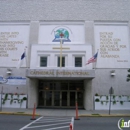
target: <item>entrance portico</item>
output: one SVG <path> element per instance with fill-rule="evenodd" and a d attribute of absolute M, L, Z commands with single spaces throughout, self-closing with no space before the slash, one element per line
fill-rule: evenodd
<path fill-rule="evenodd" d="M 39 80 L 38 93 L 38 107 L 43 107 L 62 108 L 74 108 L 75 106 L 75 102 L 77 101 L 80 108 L 83 108 L 83 92 L 84 88 L 83 80 L 76 80 L 78 81 L 72 80 Z"/>
<path fill-rule="evenodd" d="M 92 78 L 96 77 L 95 76 L 95 71 L 93 70 L 86 70 L 82 69 L 78 70 L 56 69 L 48 69 L 50 70 L 44 69 L 29 69 L 25 72 L 27 73 L 28 81 L 28 108 L 32 108 L 35 102 L 37 107 L 57 108 L 74 108 L 75 106 L 75 102 L 78 101 L 79 107 L 80 108 L 84 108 L 87 110 L 93 109 L 93 105 L 92 88 Z"/>

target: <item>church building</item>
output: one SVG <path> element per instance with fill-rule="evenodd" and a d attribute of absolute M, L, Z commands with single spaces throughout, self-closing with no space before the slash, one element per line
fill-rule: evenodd
<path fill-rule="evenodd" d="M 5 93 L 14 93 L 27 95 L 27 101 L 26 108 L 33 108 L 35 102 L 37 108 L 75 108 L 75 104 L 77 101 L 79 107 L 88 110 L 95 110 L 94 100 L 95 94 L 100 95 L 109 95 L 110 88 L 112 87 L 114 91 L 113 95 L 130 95 L 130 83 L 126 81 L 130 64 L 130 4 L 130 0 L 114 0 L 110 1 L 106 0 L 35 0 L 15 0 L 10 4 L 10 0 L 0 1 L 0 76 L 1 80 L 0 89 Z M 2 82 L 5 78 L 6 82 Z"/>

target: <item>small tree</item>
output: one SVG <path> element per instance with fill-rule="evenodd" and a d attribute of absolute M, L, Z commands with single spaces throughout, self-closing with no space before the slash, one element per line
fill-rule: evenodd
<path fill-rule="evenodd" d="M 128 73 L 129 73 L 127 76 L 127 80 L 125 81 L 129 82 L 130 80 L 130 69 L 128 69 Z"/>

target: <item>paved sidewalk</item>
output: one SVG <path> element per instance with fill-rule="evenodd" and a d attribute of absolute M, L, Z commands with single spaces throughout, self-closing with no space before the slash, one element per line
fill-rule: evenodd
<path fill-rule="evenodd" d="M 110 115 L 109 115 L 109 111 L 107 110 L 89 110 L 91 111 L 85 110 L 78 110 L 78 116 L 125 116 L 130 116 L 130 110 L 111 110 L 111 111 Z M 42 108 L 44 109 L 36 109 L 36 115 L 49 116 L 71 116 L 75 117 L 76 113 L 75 109 L 46 109 Z M 0 110 L 0 114 L 13 114 L 28 115 L 32 115 L 33 111 L 33 109 L 25 109 L 19 108 L 21 109 L 17 108 L 3 108 L 1 112 Z"/>

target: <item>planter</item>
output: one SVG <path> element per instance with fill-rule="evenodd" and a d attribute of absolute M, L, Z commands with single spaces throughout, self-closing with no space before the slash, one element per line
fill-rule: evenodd
<path fill-rule="evenodd" d="M 108 96 L 95 96 L 94 99 L 99 99 L 101 101 L 109 101 L 110 97 Z"/>
<path fill-rule="evenodd" d="M 9 108 L 20 108 L 20 103 L 18 103 L 18 100 L 13 100 L 12 104 L 10 104 Z"/>
<path fill-rule="evenodd" d="M 20 105 L 20 108 L 26 108 L 26 103 L 27 103 L 25 99 Z"/>
<path fill-rule="evenodd" d="M 4 108 L 8 108 L 10 105 L 10 100 L 6 100 L 4 104 L 3 105 L 3 100 L 2 103 L 2 107 Z"/>
<path fill-rule="evenodd" d="M 25 96 L 27 99 L 27 95 L 20 95 L 19 99 L 23 99 Z"/>
<path fill-rule="evenodd" d="M 123 102 L 123 104 L 119 103 L 121 102 L 116 102 L 116 104 L 113 104 L 113 102 L 111 102 L 111 110 L 130 110 L 130 102 Z M 103 101 L 103 105 L 101 102 L 95 102 L 95 110 L 109 110 L 109 101 L 108 103 L 104 102 Z"/>
<path fill-rule="evenodd" d="M 129 96 L 122 96 L 112 95 L 111 98 L 111 110 L 130 110 L 130 103 Z M 94 97 L 95 101 L 94 99 L 95 105 L 95 110 L 109 110 L 109 108 L 110 96 L 106 96 L 108 95 L 104 96 L 96 96 Z M 98 99 L 100 100 L 97 100 Z"/>
<path fill-rule="evenodd" d="M 3 94 L 2 97 L 2 103 L 3 103 L 4 99 L 5 101 L 5 103 L 3 104 L 2 105 L 3 108 L 26 108 L 27 101 L 28 100 L 24 100 L 22 102 L 22 100 L 25 96 L 26 98 L 27 99 L 27 96 L 28 95 L 21 95 L 17 96 L 19 95 L 15 95 L 11 96 L 9 93 L 7 98 L 6 101 L 5 99 L 5 95 L 7 94 Z M 0 93 L 0 97 L 1 99 L 1 95 Z M 1 105 L 1 100 L 0 103 Z"/>
<path fill-rule="evenodd" d="M 13 99 L 19 99 L 20 95 L 13 95 Z"/>

